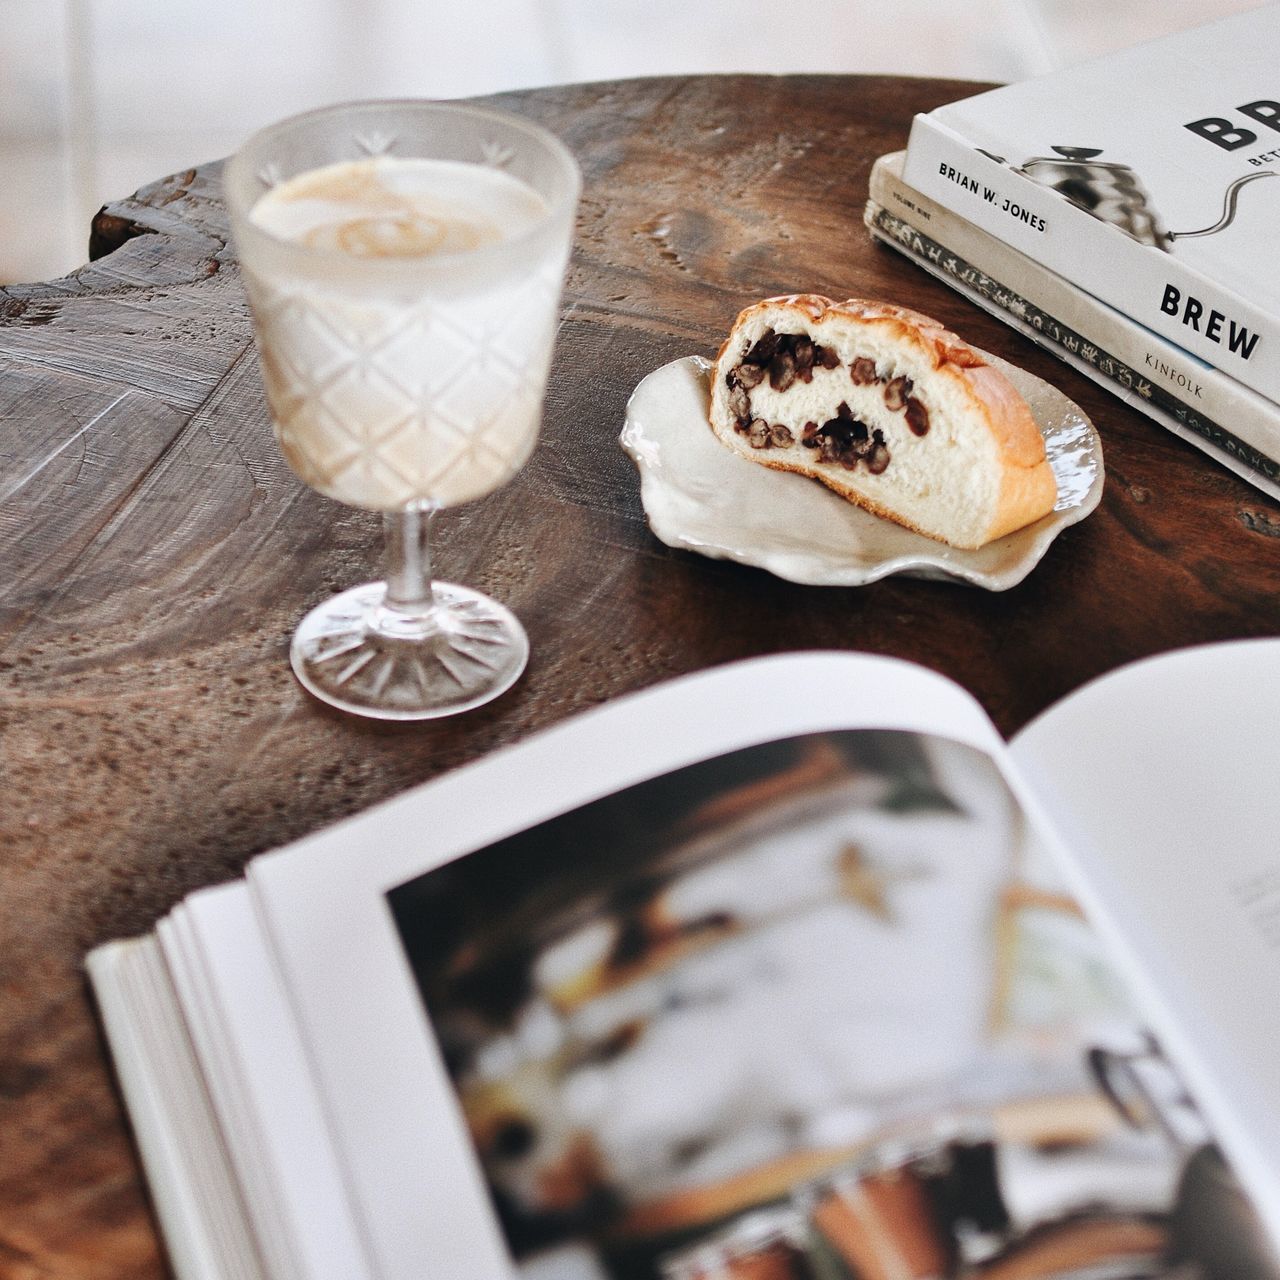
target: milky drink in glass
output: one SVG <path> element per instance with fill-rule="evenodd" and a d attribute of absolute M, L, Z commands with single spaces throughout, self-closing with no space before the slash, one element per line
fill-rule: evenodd
<path fill-rule="evenodd" d="M 328 496 L 363 509 L 401 510 L 417 502 L 445 508 L 482 497 L 516 474 L 534 446 L 554 336 L 564 253 L 552 242 L 539 254 L 485 262 L 490 248 L 519 238 L 547 217 L 547 203 L 532 187 L 497 167 L 448 160 L 381 155 L 320 166 L 273 185 L 252 205 L 250 220 L 277 241 L 318 253 L 257 259 L 246 269 L 272 417 L 283 455 L 304 482 Z"/>
<path fill-rule="evenodd" d="M 435 575 L 429 536 L 436 512 L 487 495 L 514 477 L 534 446 L 559 313 L 559 298 L 572 241 L 581 176 L 571 153 L 552 133 L 517 116 L 461 103 L 404 100 L 336 104 L 278 122 L 251 136 L 228 162 L 222 175 L 235 251 L 250 303 L 272 423 L 284 456 L 303 482 L 340 503 L 382 512 L 387 545 L 384 576 L 353 585 L 313 605 L 293 632 L 289 660 L 300 682 L 316 698 L 351 713 L 384 720 L 418 720 L 456 714 L 492 700 L 515 683 L 528 661 L 529 639 L 512 609 L 474 588 Z M 313 564 L 301 576 L 305 582 L 322 572 Z"/>

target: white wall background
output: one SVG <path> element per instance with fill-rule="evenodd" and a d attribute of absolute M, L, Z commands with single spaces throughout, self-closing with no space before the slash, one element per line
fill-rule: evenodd
<path fill-rule="evenodd" d="M 0 0 L 0 283 L 52 278 L 83 262 L 90 218 L 98 206 L 167 173 L 231 152 L 252 129 L 284 115 L 329 101 L 378 96 L 458 97 L 552 83 L 683 72 L 875 72 L 997 80 L 1019 79 L 1224 14 L 1256 7 L 1258 0 L 835 0 L 810 6 L 782 5 L 773 0 L 271 0 Z"/>

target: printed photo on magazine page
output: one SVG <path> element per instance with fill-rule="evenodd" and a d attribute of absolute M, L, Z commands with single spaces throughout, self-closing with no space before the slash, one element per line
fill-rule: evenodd
<path fill-rule="evenodd" d="M 1224 1280 L 1275 1274 L 1254 1217 L 1179 1083 L 1131 1008 L 1080 911 L 1039 849 L 994 763 L 972 748 L 921 734 L 875 730 L 812 735 L 739 750 L 615 793 L 394 888 L 388 901 L 520 1276 L 578 1280 L 922 1280 L 926 1277 Z"/>

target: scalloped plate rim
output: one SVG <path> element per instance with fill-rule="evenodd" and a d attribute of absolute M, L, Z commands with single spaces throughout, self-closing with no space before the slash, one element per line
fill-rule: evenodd
<path fill-rule="evenodd" d="M 760 468 L 725 449 L 705 426 L 706 438 L 718 450 L 705 452 L 712 465 L 745 487 L 768 488 L 772 504 L 788 487 L 808 509 L 820 502 L 845 527 L 856 520 L 867 554 L 861 564 L 818 550 L 788 549 L 784 544 L 762 545 L 760 538 L 728 522 L 709 528 L 697 525 L 704 512 L 682 518 L 671 516 L 669 497 L 706 478 L 702 474 L 682 475 L 675 485 L 665 477 L 659 458 L 670 429 L 683 430 L 692 416 L 694 388 L 702 395 L 696 415 L 705 424 L 708 376 L 713 362 L 693 354 L 672 360 L 647 374 L 630 395 L 619 442 L 639 471 L 642 504 L 652 533 L 666 545 L 707 557 L 761 568 L 786 581 L 814 586 L 861 586 L 895 575 L 963 583 L 994 591 L 1006 590 L 1022 581 L 1040 561 L 1060 532 L 1091 515 L 1101 500 L 1106 475 L 1100 438 L 1085 412 L 1050 383 L 993 355 L 986 357 L 1009 376 L 1029 400 L 1047 444 L 1053 446 L 1068 429 L 1079 431 L 1086 462 L 1078 464 L 1073 479 L 1089 478 L 1086 489 L 1035 523 L 973 552 L 953 548 L 864 511 L 809 478 Z M 879 556 L 874 552 L 878 540 L 906 546 Z M 1050 456 L 1061 486 L 1068 459 Z M 1047 420 L 1040 401 L 1048 398 L 1061 417 Z M 983 564 L 1002 551 L 1009 563 L 989 569 Z M 654 434 L 654 411 L 663 430 Z M 735 475 L 728 464 L 746 469 Z"/>

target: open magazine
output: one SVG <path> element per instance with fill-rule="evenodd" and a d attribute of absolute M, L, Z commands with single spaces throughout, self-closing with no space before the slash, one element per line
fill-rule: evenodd
<path fill-rule="evenodd" d="M 974 699 L 945 677 L 893 659 L 834 652 L 759 659 L 702 673 L 614 702 L 252 863 L 243 881 L 194 893 L 146 938 L 100 947 L 88 962 L 170 1254 L 179 1277 L 630 1280 L 1225 1279 L 1280 1276 L 1272 1243 L 1280 1238 L 1280 789 L 1276 789 L 1280 640 L 1191 649 L 1134 665 L 1075 692 L 1006 745 Z"/>

